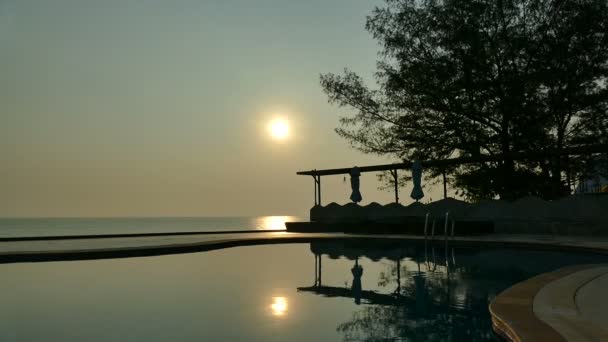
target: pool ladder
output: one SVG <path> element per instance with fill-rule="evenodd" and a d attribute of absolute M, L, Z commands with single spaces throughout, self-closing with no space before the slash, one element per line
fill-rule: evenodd
<path fill-rule="evenodd" d="M 446 211 L 445 215 L 444 230 L 444 237 L 447 241 L 448 235 L 448 227 L 450 222 L 450 218 L 449 211 Z M 430 212 L 427 212 L 425 216 L 424 233 L 424 238 L 427 239 L 428 235 L 428 227 Z M 431 239 L 434 239 L 435 233 L 435 225 L 436 221 L 434 217 L 433 219 L 431 229 L 431 236 L 430 234 Z M 455 220 L 451 218 L 451 238 L 454 239 L 455 229 Z"/>
<path fill-rule="evenodd" d="M 451 229 L 450 234 L 453 240 L 455 236 L 455 220 L 449 216 L 449 211 L 446 211 L 445 216 L 444 226 L 445 256 L 445 262 L 446 272 L 449 279 L 450 267 L 449 255 L 448 238 L 448 227 L 451 219 Z M 424 235 L 424 248 L 425 262 L 428 271 L 435 272 L 437 265 L 435 257 L 435 248 L 434 244 L 431 244 L 432 262 L 433 266 L 431 269 L 429 262 L 427 241 L 430 212 L 427 212 L 425 216 Z M 435 226 L 436 220 L 433 218 L 431 229 L 431 240 L 434 240 Z M 455 252 L 454 248 L 452 246 L 451 251 L 451 257 L 452 265 L 456 265 Z"/>

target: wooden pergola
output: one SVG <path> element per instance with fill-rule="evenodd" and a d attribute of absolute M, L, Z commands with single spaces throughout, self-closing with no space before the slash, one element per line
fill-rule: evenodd
<path fill-rule="evenodd" d="M 445 168 L 452 166 L 490 162 L 497 162 L 505 160 L 543 160 L 557 156 L 574 155 L 594 154 L 603 153 L 608 155 L 608 144 L 597 144 L 593 145 L 585 145 L 561 149 L 543 150 L 527 152 L 514 152 L 506 154 L 492 155 L 484 155 L 472 157 L 463 157 L 444 159 L 421 161 L 422 166 L 426 168 L 435 167 L 442 168 L 444 198 L 447 198 L 447 186 Z M 404 161 L 400 163 L 387 164 L 364 166 L 358 167 L 361 173 L 368 172 L 376 172 L 389 171 L 394 179 L 395 203 L 399 202 L 397 175 L 397 170 L 410 170 L 414 161 Z M 321 176 L 350 174 L 351 168 L 337 168 L 332 169 L 300 171 L 295 174 L 302 175 L 312 176 L 314 180 L 315 205 L 321 205 Z"/>

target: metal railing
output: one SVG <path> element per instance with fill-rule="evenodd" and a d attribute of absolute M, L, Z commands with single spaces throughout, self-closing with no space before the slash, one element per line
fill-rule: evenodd
<path fill-rule="evenodd" d="M 446 211 L 445 215 L 444 226 L 444 238 L 446 241 L 449 235 L 453 240 L 455 237 L 455 219 L 450 217 L 449 211 Z M 429 220 L 430 216 L 430 212 L 426 212 L 423 232 L 425 241 L 429 237 L 428 230 Z M 434 240 L 436 219 L 432 218 L 430 238 Z M 448 235 L 448 228 L 451 222 L 450 231 Z"/>

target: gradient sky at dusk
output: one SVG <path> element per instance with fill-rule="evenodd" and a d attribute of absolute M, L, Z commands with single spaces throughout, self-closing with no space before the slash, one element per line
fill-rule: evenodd
<path fill-rule="evenodd" d="M 319 73 L 339 72 L 346 66 L 372 80 L 378 47 L 364 28 L 365 18 L 379 2 L 360 0 L 305 1 L 235 0 L 217 1 L 183 0 L 0 0 L 0 216 L 197 216 L 305 214 L 313 203 L 313 178 L 294 175 L 299 170 L 385 163 L 394 161 L 360 154 L 332 131 L 338 124 L 338 115 L 349 111 L 330 106 L 319 84 Z M 347 203 L 350 184 L 340 176 L 323 179 L 323 202 Z M 363 201 L 391 202 L 393 193 L 378 191 L 375 175 L 366 173 L 362 178 Z M 267 123 L 278 115 L 290 121 L 292 135 L 284 143 L 270 139 L 266 130 Z M 402 190 L 403 203 L 410 203 L 411 186 Z M 437 190 L 429 196 L 439 198 Z"/>

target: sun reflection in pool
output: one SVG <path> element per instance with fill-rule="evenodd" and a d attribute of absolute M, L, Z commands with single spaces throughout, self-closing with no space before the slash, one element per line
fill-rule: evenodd
<path fill-rule="evenodd" d="M 272 313 L 275 316 L 282 316 L 286 315 L 288 307 L 288 303 L 286 298 L 284 297 L 273 297 L 273 301 L 271 305 L 270 306 Z"/>
<path fill-rule="evenodd" d="M 256 227 L 261 230 L 286 230 L 285 222 L 296 221 L 298 220 L 293 216 L 267 216 L 259 218 Z"/>

